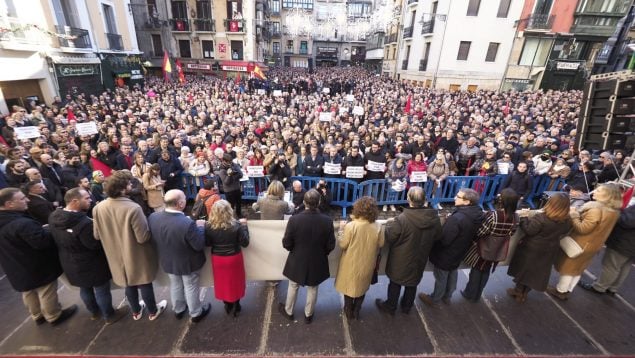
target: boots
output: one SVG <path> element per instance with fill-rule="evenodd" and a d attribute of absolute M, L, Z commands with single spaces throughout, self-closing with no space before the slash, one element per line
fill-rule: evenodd
<path fill-rule="evenodd" d="M 354 317 L 353 311 L 354 309 L 354 298 L 345 295 L 344 298 L 344 313 L 348 320 L 352 320 Z"/>
<path fill-rule="evenodd" d="M 352 308 L 353 318 L 360 320 L 359 315 L 365 297 L 365 295 L 363 295 L 359 297 L 354 299 L 353 304 L 353 310 Z"/>
<path fill-rule="evenodd" d="M 568 298 L 569 292 L 565 292 L 563 293 L 557 290 L 555 287 L 549 286 L 548 288 L 547 286 L 546 292 L 552 296 L 557 298 L 560 300 L 564 301 L 568 300 Z"/>

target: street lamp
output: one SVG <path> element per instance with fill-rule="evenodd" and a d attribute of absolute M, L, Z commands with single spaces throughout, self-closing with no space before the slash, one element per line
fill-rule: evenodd
<path fill-rule="evenodd" d="M 435 67 L 432 84 L 432 88 L 436 88 L 436 84 L 442 53 L 446 32 L 447 24 L 447 20 L 448 14 L 439 14 L 433 13 L 435 14 L 427 14 L 432 17 L 444 23 L 443 29 L 443 33 L 439 50 L 439 54 L 437 59 L 437 63 Z M 423 24 L 424 17 L 422 16 L 420 23 Z M 449 5 L 451 7 L 451 0 Z"/>

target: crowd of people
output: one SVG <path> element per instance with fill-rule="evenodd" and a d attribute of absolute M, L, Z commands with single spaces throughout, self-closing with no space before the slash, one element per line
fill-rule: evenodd
<path fill-rule="evenodd" d="M 378 248 L 389 245 L 386 273 L 390 281 L 386 300 L 375 301 L 380 310 L 394 315 L 398 305 L 405 314 L 411 310 L 427 261 L 434 265 L 435 291 L 418 296 L 427 305 L 447 304 L 456 288 L 458 267 L 463 261 L 472 268 L 463 297 L 478 302 L 491 272 L 507 256 L 506 244 L 519 226 L 525 233 L 508 269 L 516 284 L 508 293 L 522 303 L 532 288 L 564 300 L 577 284 L 595 292 L 615 293 L 628 274 L 633 258 L 633 208 L 621 210 L 619 186 L 611 185 L 631 159 L 621 150 L 577 152 L 573 145 L 582 96 L 581 91 L 456 92 L 428 89 L 411 82 L 376 76 L 359 67 L 332 69 L 271 69 L 267 81 L 193 77 L 183 84 L 148 78 L 144 87 L 122 88 L 94 95 L 77 94 L 55 99 L 53 104 L 34 103 L 14 109 L 0 120 L 2 149 L 0 179 L 0 263 L 13 287 L 21 293 L 35 323 L 58 324 L 74 314 L 77 306 L 62 309 L 56 296 L 57 278 L 64 271 L 72 285 L 80 287 L 80 296 L 93 317 L 111 325 L 126 314 L 111 307 L 110 280 L 124 289 L 133 319 L 155 319 L 167 308 L 167 301 L 156 302 L 152 285 L 159 267 L 169 275 L 172 309 L 179 320 L 188 312 L 193 323 L 207 316 L 211 307 L 198 299 L 200 269 L 206 259 L 202 249 L 210 245 L 216 298 L 224 302 L 227 314 L 238 316 L 245 291 L 245 273 L 241 248 L 250 244 L 240 198 L 244 181 L 251 176 L 268 176 L 271 181 L 266 197 L 253 204 L 263 219 L 275 220 L 291 214 L 282 244 L 290 253 L 283 272 L 290 281 L 286 301 L 278 306 L 280 313 L 291 320 L 299 286 L 307 286 L 306 323 L 312 322 L 318 287 L 329 275 L 327 255 L 338 245 L 343 252 L 334 287 L 345 296 L 344 314 L 350 319 L 358 318 L 365 293 L 376 275 Z M 344 177 L 352 180 L 387 179 L 392 191 L 407 191 L 408 206 L 384 227 L 377 224 L 377 198 L 361 197 L 354 204 L 351 219 L 337 236 L 328 213 L 331 194 L 324 180 Z M 482 176 L 505 175 L 497 210 L 485 214 L 478 205 L 480 192 L 462 188 L 455 197 L 456 210 L 442 226 L 436 210 L 428 207 L 423 189 L 413 184 L 425 177 L 438 185 L 453 175 Z M 520 219 L 514 210 L 537 176 L 565 179 L 567 194 L 551 195 L 542 213 Z M 579 281 L 582 272 L 612 233 L 603 262 L 603 274 L 594 284 Z M 184 215 L 188 203 L 182 189 L 183 173 L 207 180 L 201 181 L 192 219 Z M 567 234 L 583 249 L 579 257 L 567 257 L 557 244 Z M 320 177 L 317 188 L 305 191 L 293 176 Z M 557 287 L 546 287 L 553 263 L 561 276 Z M 38 127 L 36 138 L 24 138 L 23 127 Z M 282 199 L 289 189 L 290 200 Z"/>

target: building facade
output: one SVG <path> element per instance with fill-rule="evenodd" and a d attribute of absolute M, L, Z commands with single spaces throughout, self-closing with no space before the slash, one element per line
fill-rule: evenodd
<path fill-rule="evenodd" d="M 102 0 L 86 2 L 67 0 L 44 0 L 30 1 L 0 0 L 0 25 L 4 30 L 0 35 L 0 64 L 3 69 L 0 73 L 0 112 L 7 114 L 12 105 L 25 106 L 28 110 L 32 103 L 51 103 L 55 97 L 81 93 L 94 94 L 103 91 L 104 87 L 113 87 L 117 85 L 132 85 L 144 79 L 141 73 L 141 59 L 136 40 L 132 18 L 129 12 L 128 1 Z"/>
<path fill-rule="evenodd" d="M 522 0 L 453 0 L 449 1 L 427 0 L 405 0 L 402 12 L 403 31 L 397 38 L 397 60 L 395 64 L 398 78 L 423 82 L 424 86 L 454 90 L 496 89 L 500 86 L 507 64 L 507 59 L 513 43 L 514 24 L 522 10 Z"/>
<path fill-rule="evenodd" d="M 504 90 L 514 88 L 518 90 L 533 89 L 582 89 L 585 81 L 593 69 L 595 62 L 605 43 L 614 33 L 621 19 L 626 16 L 632 4 L 632 0 L 613 0 L 609 1 L 587 0 L 526 0 L 516 28 L 514 46 L 509 58 L 507 71 L 501 88 Z"/>

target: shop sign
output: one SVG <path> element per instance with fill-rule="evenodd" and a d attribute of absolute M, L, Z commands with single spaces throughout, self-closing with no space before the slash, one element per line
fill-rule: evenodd
<path fill-rule="evenodd" d="M 139 80 L 144 78 L 143 73 L 142 75 L 141 70 L 137 69 L 138 70 L 131 70 L 131 74 L 130 79 L 133 80 Z"/>
<path fill-rule="evenodd" d="M 505 81 L 505 83 L 524 84 L 533 84 L 534 80 L 530 79 L 522 79 L 506 78 Z"/>
<path fill-rule="evenodd" d="M 239 72 L 247 72 L 247 66 L 226 65 L 223 65 L 222 68 L 222 70 L 226 71 Z"/>
<path fill-rule="evenodd" d="M 76 76 L 90 76 L 94 75 L 99 74 L 98 66 L 94 65 L 81 65 L 77 64 L 77 65 L 73 64 L 73 65 L 68 64 L 56 65 L 57 71 L 59 76 L 65 77 Z"/>
<path fill-rule="evenodd" d="M 188 63 L 186 66 L 187 69 L 196 70 L 204 70 L 208 71 L 211 70 L 211 65 L 209 64 L 204 64 Z"/>
<path fill-rule="evenodd" d="M 556 69 L 559 70 L 576 70 L 579 68 L 580 64 L 579 62 L 560 62 L 560 61 L 556 63 Z"/>

